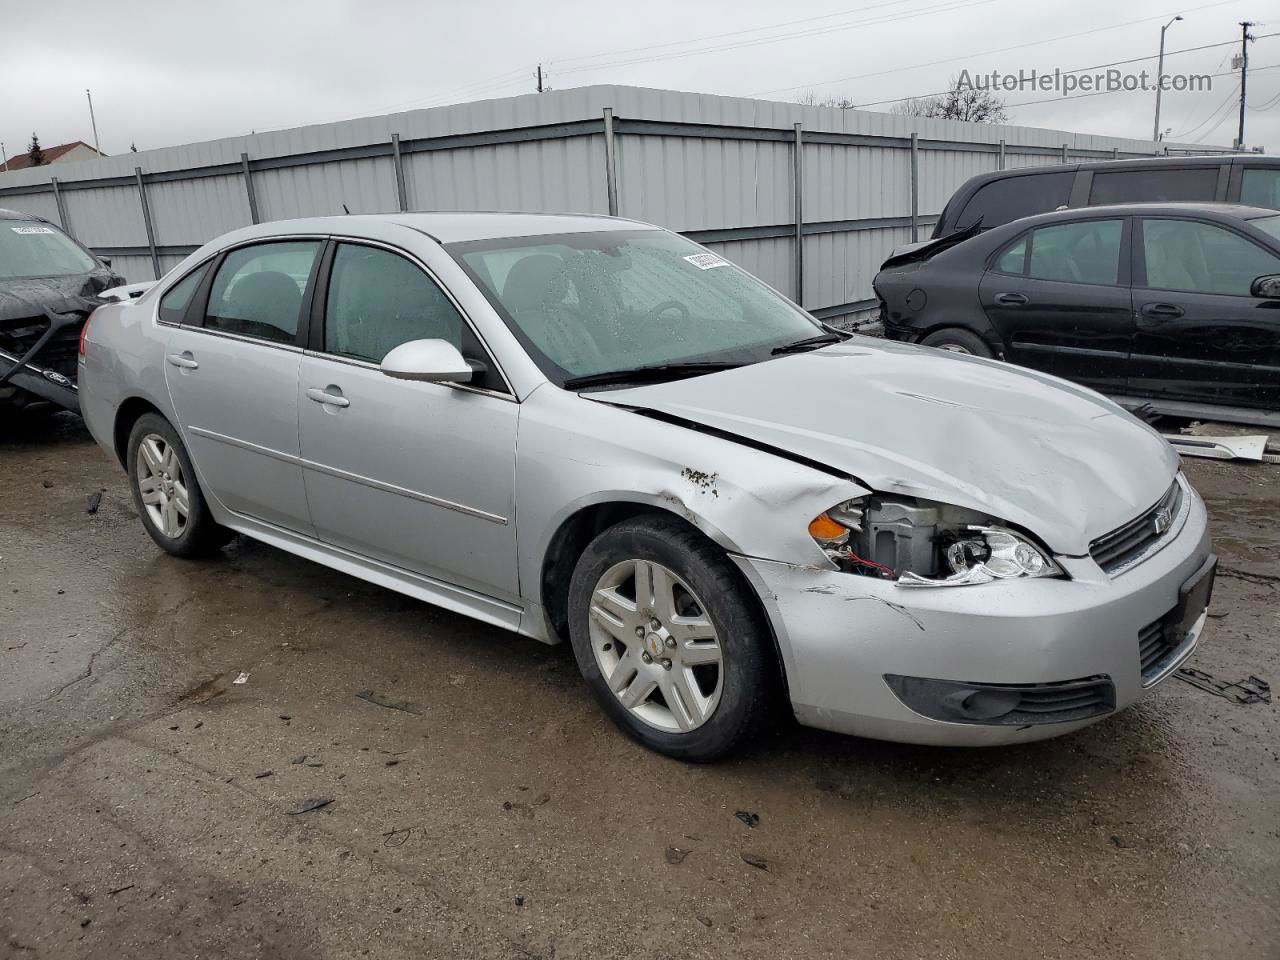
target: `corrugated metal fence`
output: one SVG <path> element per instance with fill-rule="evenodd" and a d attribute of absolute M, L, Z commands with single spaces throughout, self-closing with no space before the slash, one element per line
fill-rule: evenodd
<path fill-rule="evenodd" d="M 134 281 L 157 278 L 203 242 L 248 223 L 323 214 L 467 209 L 610 213 L 661 224 L 709 245 L 825 318 L 853 314 L 870 306 L 871 280 L 889 249 L 927 234 L 951 193 L 969 176 L 997 169 L 1154 155 L 1153 143 L 1019 127 L 977 124 L 628 87 L 596 86 L 332 123 L 0 174 L 0 205 L 35 213 L 57 222 Z"/>

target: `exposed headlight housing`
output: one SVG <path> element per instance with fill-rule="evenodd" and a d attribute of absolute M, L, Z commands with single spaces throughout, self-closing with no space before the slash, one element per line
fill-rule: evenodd
<path fill-rule="evenodd" d="M 1065 576 L 1048 552 L 1026 535 L 976 511 L 920 499 L 871 496 L 840 503 L 812 520 L 808 532 L 838 568 L 850 573 L 894 580 L 901 587 L 963 586 L 1007 579 Z"/>

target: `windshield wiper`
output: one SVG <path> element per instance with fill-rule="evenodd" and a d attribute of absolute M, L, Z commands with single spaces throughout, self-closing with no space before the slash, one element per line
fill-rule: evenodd
<path fill-rule="evenodd" d="M 731 362 L 678 362 L 609 371 L 569 378 L 563 382 L 563 388 L 571 390 L 593 386 L 617 384 L 655 382 L 736 368 L 744 364 Z"/>
<path fill-rule="evenodd" d="M 800 352 L 821 346 L 843 341 L 849 337 L 833 332 L 828 332 L 777 347 L 771 350 L 771 355 L 777 355 Z"/>

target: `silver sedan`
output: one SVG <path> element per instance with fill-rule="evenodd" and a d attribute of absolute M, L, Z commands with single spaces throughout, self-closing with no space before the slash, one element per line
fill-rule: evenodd
<path fill-rule="evenodd" d="M 719 255 L 659 228 L 615 218 L 500 214 L 404 214 L 310 219 L 246 227 L 201 247 L 138 300 L 98 308 L 81 340 L 81 402 L 91 433 L 127 470 L 143 525 L 162 549 L 188 558 L 217 548 L 234 532 L 545 643 L 570 640 L 587 685 L 621 729 L 652 748 L 688 760 L 711 760 L 746 742 L 784 701 L 802 723 L 852 734 L 919 743 L 979 745 L 1028 741 L 1078 729 L 1136 701 L 1189 657 L 1201 634 L 1214 573 L 1204 506 L 1159 435 L 1098 394 L 1060 380 L 986 360 L 858 337 L 830 329 Z"/>

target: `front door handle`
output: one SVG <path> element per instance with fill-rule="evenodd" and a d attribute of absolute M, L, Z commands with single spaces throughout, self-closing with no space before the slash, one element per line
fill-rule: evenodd
<path fill-rule="evenodd" d="M 337 387 L 331 387 L 327 389 L 311 388 L 306 389 L 306 396 L 313 401 L 326 405 L 341 408 L 347 408 L 351 402 L 343 396 Z"/>
<path fill-rule="evenodd" d="M 1145 304 L 1141 309 L 1142 315 L 1153 319 L 1175 319 L 1184 315 L 1184 309 L 1173 304 L 1160 302 Z"/>
<path fill-rule="evenodd" d="M 181 369 L 192 370 L 198 369 L 199 365 L 192 355 L 189 351 L 185 351 L 181 354 L 171 354 L 167 355 L 167 359 L 170 364 Z"/>
<path fill-rule="evenodd" d="M 1025 295 L 1018 293 L 1006 293 L 998 293 L 994 298 L 996 303 L 1003 305 L 1024 305 L 1028 303 L 1028 299 Z"/>

